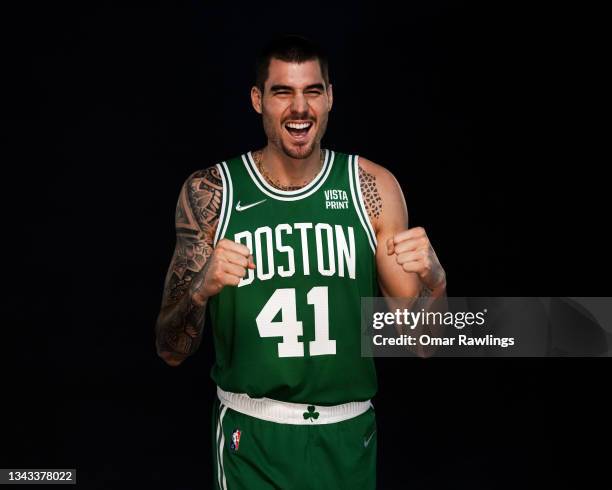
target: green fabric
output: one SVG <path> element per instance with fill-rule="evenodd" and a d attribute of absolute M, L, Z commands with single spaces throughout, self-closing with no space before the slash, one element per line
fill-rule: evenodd
<path fill-rule="evenodd" d="M 282 200 L 287 194 L 273 192 L 271 197 L 256 184 L 257 177 L 250 174 L 241 156 L 226 161 L 233 188 L 229 217 L 222 217 L 225 238 L 247 244 L 250 239 L 257 268 L 250 283 L 237 287 L 226 287 L 209 301 L 215 348 L 216 360 L 211 372 L 213 379 L 223 390 L 296 403 L 331 405 L 370 399 L 376 394 L 377 384 L 373 358 L 361 356 L 360 316 L 360 298 L 378 296 L 375 257 L 363 221 L 363 211 L 354 205 L 349 177 L 349 155 L 335 151 L 329 173 L 312 182 L 321 186 L 308 196 L 308 190 L 291 195 L 293 200 Z M 345 252 L 350 248 L 351 236 L 354 240 L 354 267 Z M 256 320 L 265 308 L 269 314 L 263 328 Z M 301 329 L 301 333 L 285 339 L 282 335 Z"/>
<path fill-rule="evenodd" d="M 280 424 L 255 418 L 227 408 L 217 400 L 213 409 L 213 424 L 212 442 L 214 458 L 214 488 L 224 490 L 269 490 L 273 489 L 294 490 L 337 490 L 348 489 L 370 490 L 376 487 L 376 448 L 377 440 L 375 414 L 373 408 L 354 418 L 333 424 L 311 425 Z M 236 430 L 241 431 L 238 447 L 232 450 L 232 435 Z M 221 413 L 224 417 L 219 425 Z M 216 427 L 220 427 L 218 437 Z"/>

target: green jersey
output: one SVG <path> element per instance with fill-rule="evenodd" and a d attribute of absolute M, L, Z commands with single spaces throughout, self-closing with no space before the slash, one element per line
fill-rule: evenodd
<path fill-rule="evenodd" d="M 324 164 L 316 177 L 307 185 L 297 190 L 283 191 L 271 186 L 259 172 L 250 152 L 217 165 L 223 182 L 222 209 L 213 244 L 224 238 L 246 245 L 252 252 L 256 268 L 249 271 L 236 287 L 226 286 L 208 301 L 212 323 L 216 358 L 211 375 L 218 386 L 227 391 L 290 402 L 329 405 L 371 399 L 377 387 L 373 358 L 361 356 L 361 297 L 378 296 L 375 258 L 376 238 L 367 214 L 360 190 L 357 156 L 326 150 Z"/>

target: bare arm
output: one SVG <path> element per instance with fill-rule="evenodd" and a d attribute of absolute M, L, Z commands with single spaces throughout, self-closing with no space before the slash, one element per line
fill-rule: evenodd
<path fill-rule="evenodd" d="M 186 180 L 181 189 L 176 208 L 175 224 L 176 228 L 176 247 L 165 280 L 161 309 L 155 327 L 157 353 L 171 366 L 179 365 L 184 359 L 195 352 L 200 344 L 207 300 L 195 292 L 200 291 L 213 249 L 213 241 L 219 218 L 223 188 L 221 179 L 217 168 L 213 166 L 193 173 Z"/>
<path fill-rule="evenodd" d="M 383 167 L 360 156 L 359 174 L 361 190 L 368 214 L 377 238 L 376 260 L 379 286 L 385 296 L 398 297 L 418 297 L 422 287 L 416 273 L 406 273 L 397 262 L 395 256 L 387 254 L 386 241 L 398 233 L 408 228 L 408 215 L 406 203 L 401 189 L 397 181 L 391 173 Z"/>
<path fill-rule="evenodd" d="M 383 294 L 387 299 L 388 306 L 393 310 L 401 308 L 443 312 L 448 310 L 446 296 L 446 275 L 422 227 L 408 229 L 408 213 L 404 195 L 398 182 L 388 170 L 360 156 L 360 184 L 367 211 L 377 237 L 376 260 L 379 284 Z M 416 345 L 412 350 L 421 357 L 432 355 L 435 350 Z M 432 333 L 429 328 L 419 324 L 416 333 Z"/>

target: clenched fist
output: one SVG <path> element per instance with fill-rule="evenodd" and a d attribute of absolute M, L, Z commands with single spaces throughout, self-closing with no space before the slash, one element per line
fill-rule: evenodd
<path fill-rule="evenodd" d="M 255 269 L 255 265 L 249 249 L 244 245 L 224 238 L 220 240 L 206 264 L 202 272 L 202 276 L 200 280 L 192 286 L 192 294 L 196 301 L 203 303 L 209 297 L 216 295 L 226 286 L 237 286 L 241 279 L 246 275 L 247 269 Z"/>
<path fill-rule="evenodd" d="M 399 232 L 387 240 L 387 255 L 395 254 L 396 262 L 401 265 L 404 271 L 417 273 L 425 286 L 432 290 L 446 284 L 446 275 L 426 234 L 424 228 L 420 227 L 416 227 Z"/>

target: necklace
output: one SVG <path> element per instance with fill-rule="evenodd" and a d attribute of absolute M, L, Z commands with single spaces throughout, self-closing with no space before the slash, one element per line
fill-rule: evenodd
<path fill-rule="evenodd" d="M 312 179 L 304 181 L 302 184 L 296 185 L 285 185 L 281 184 L 278 180 L 274 180 L 266 171 L 263 166 L 262 158 L 263 150 L 258 150 L 252 153 L 253 158 L 260 172 L 267 182 L 274 187 L 280 190 L 286 191 L 297 190 L 303 187 L 309 183 Z M 320 164 L 319 168 L 315 174 L 316 176 L 323 165 L 324 157 L 324 153 L 322 148 L 320 151 Z"/>

